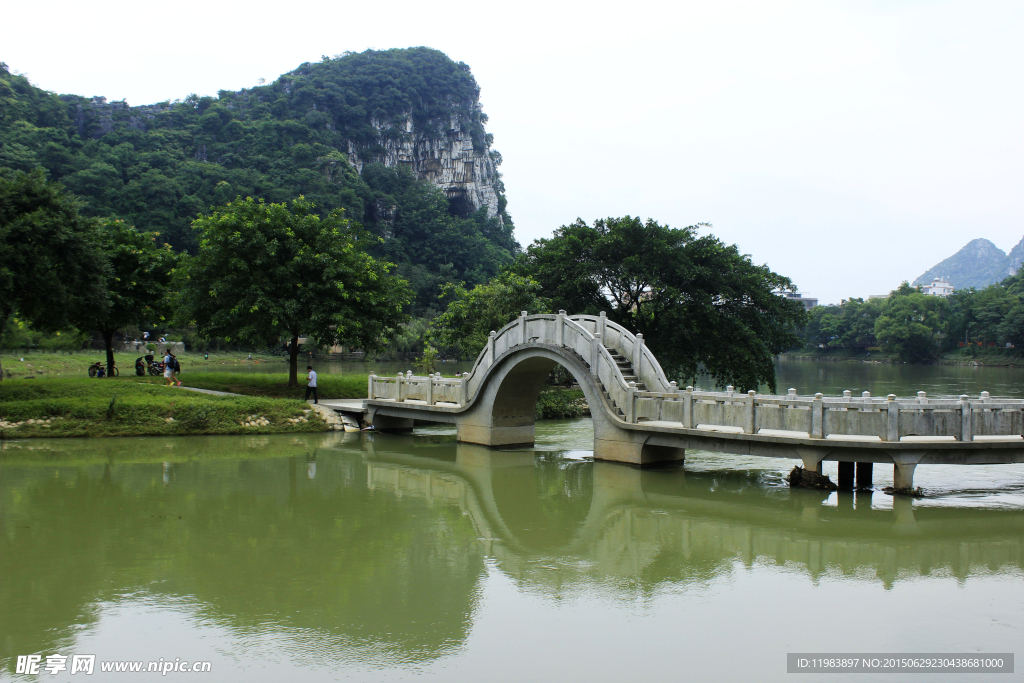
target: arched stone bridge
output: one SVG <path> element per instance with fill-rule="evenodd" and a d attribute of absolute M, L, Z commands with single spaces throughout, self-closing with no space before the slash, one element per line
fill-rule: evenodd
<path fill-rule="evenodd" d="M 493 447 L 533 445 L 535 405 L 546 378 L 557 363 L 574 375 L 590 407 L 595 433 L 594 458 L 644 466 L 683 458 L 687 448 L 727 453 L 798 459 L 806 469 L 820 472 L 822 460 L 839 461 L 839 487 L 852 487 L 856 462 L 858 485 L 870 484 L 872 463 L 893 464 L 897 489 L 912 489 L 914 469 L 921 464 L 988 464 L 1024 462 L 1024 400 L 992 400 L 985 391 L 979 399 L 935 400 L 920 392 L 913 398 L 850 396 L 837 397 L 785 395 L 699 391 L 671 383 L 642 339 L 604 316 L 567 315 L 562 310 L 556 315 L 523 315 L 492 334 L 471 371 L 458 378 L 400 375 L 393 377 L 370 376 L 366 406 L 369 420 L 382 431 L 411 429 L 414 420 L 456 424 L 458 440 Z"/>

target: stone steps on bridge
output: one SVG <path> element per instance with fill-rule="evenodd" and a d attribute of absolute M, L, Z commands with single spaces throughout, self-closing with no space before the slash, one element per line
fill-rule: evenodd
<path fill-rule="evenodd" d="M 644 391 L 648 388 L 639 378 L 632 365 L 631 361 L 624 357 L 615 349 L 608 349 L 615 363 L 627 384 L 634 381 L 638 390 Z"/>
<path fill-rule="evenodd" d="M 613 360 L 626 383 L 634 382 L 637 389 L 643 391 L 647 389 L 646 385 L 640 379 L 634 370 L 631 361 L 622 355 L 615 349 L 606 347 L 611 355 Z M 604 389 L 603 393 L 605 398 L 612 407 L 617 417 L 622 419 L 626 416 L 622 409 L 611 397 L 610 393 Z"/>

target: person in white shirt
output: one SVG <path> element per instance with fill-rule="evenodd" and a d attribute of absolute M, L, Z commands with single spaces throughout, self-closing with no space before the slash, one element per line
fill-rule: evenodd
<path fill-rule="evenodd" d="M 173 360 L 169 351 L 166 350 L 164 360 L 164 375 L 167 386 L 174 386 L 173 371 Z"/>
<path fill-rule="evenodd" d="M 308 375 L 307 376 L 307 388 L 305 396 L 305 400 L 308 401 L 311 393 L 312 395 L 314 404 L 318 404 L 317 387 L 317 373 L 313 370 L 312 366 L 307 366 Z"/>

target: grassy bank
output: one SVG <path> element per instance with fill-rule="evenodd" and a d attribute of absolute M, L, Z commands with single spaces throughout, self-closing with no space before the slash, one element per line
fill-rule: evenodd
<path fill-rule="evenodd" d="M 93 436 L 231 434 L 324 431 L 328 426 L 300 400 L 273 399 L 253 396 L 221 397 L 161 386 L 149 381 L 74 379 L 51 379 L 43 382 L 9 381 L 0 382 L 0 434 L 3 438 Z"/>
<path fill-rule="evenodd" d="M 299 373 L 299 388 L 288 388 L 288 372 L 277 373 L 207 372 L 187 373 L 184 368 L 180 378 L 184 386 L 263 397 L 303 399 L 305 392 L 305 370 Z M 368 375 L 361 374 L 345 375 L 318 374 L 318 397 L 322 399 L 363 398 L 367 396 Z"/>
<path fill-rule="evenodd" d="M 66 353 L 37 352 L 29 353 L 13 351 L 6 351 L 0 354 L 0 363 L 7 378 L 22 379 L 26 377 L 86 377 L 89 366 L 98 361 L 105 364 L 105 351 L 97 351 Z M 201 367 L 230 369 L 247 367 L 252 364 L 274 363 L 286 368 L 285 361 L 282 357 L 254 354 L 252 362 L 247 359 L 248 354 L 240 352 L 209 354 L 209 360 L 201 353 L 185 353 L 178 356 L 184 371 Z M 115 354 L 115 364 L 123 377 L 134 375 L 134 360 L 144 354 L 120 352 Z"/>
<path fill-rule="evenodd" d="M 809 360 L 833 362 L 862 362 L 866 361 L 873 362 L 890 363 L 898 361 L 897 354 L 881 351 L 871 351 L 870 354 L 863 349 L 806 349 L 797 351 L 792 351 L 780 354 L 779 358 L 783 360 Z"/>
<path fill-rule="evenodd" d="M 944 353 L 930 362 L 937 364 L 954 365 L 977 365 L 1019 367 L 1024 366 L 1024 357 L 1019 354 L 1016 349 L 994 348 L 969 348 Z M 897 354 L 880 351 L 871 351 L 870 356 L 862 349 L 817 349 L 786 352 L 778 357 L 782 360 L 808 360 L 828 362 L 870 362 L 893 363 L 901 362 Z"/>

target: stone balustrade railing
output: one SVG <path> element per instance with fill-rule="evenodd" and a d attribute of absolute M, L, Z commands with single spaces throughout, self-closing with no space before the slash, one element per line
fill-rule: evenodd
<path fill-rule="evenodd" d="M 372 399 L 387 399 L 403 402 L 407 400 L 421 401 L 428 405 L 446 404 L 461 405 L 468 403 L 467 388 L 469 372 L 458 378 L 443 378 L 440 373 L 426 376 L 413 376 L 410 372 L 406 375 L 399 373 L 395 376 L 377 376 L 371 371 L 368 382 L 368 397 Z"/>
<path fill-rule="evenodd" d="M 557 315 L 528 315 L 524 312 L 514 321 L 490 334 L 487 345 L 479 355 L 471 372 L 459 378 L 417 377 L 410 375 L 387 377 L 370 376 L 367 396 L 372 399 L 387 399 L 403 402 L 408 399 L 423 401 L 431 405 L 441 402 L 465 405 L 475 397 L 491 366 L 504 354 L 517 347 L 531 343 L 551 345 L 565 349 L 583 359 L 616 405 L 625 405 L 631 390 L 609 350 L 613 349 L 630 361 L 638 378 L 646 387 L 663 391 L 673 391 L 675 384 L 667 381 L 660 365 L 643 343 L 643 335 L 634 335 L 602 314 L 598 316 L 569 316 L 561 310 Z"/>
<path fill-rule="evenodd" d="M 656 421 L 678 423 L 685 428 L 717 428 L 748 434 L 778 431 L 811 438 L 873 437 L 880 441 L 894 442 L 906 437 L 944 437 L 962 441 L 972 441 L 977 436 L 1021 436 L 1024 432 L 1024 400 L 992 399 L 986 391 L 976 400 L 963 395 L 956 399 L 929 399 L 923 391 L 911 399 L 900 399 L 891 394 L 883 398 L 873 397 L 867 392 L 856 398 L 847 390 L 842 397 L 800 396 L 791 388 L 786 396 L 736 393 L 729 386 L 725 392 L 698 391 L 688 387 L 680 392 L 655 392 L 631 390 L 630 400 L 624 410 L 628 422 Z"/>
<path fill-rule="evenodd" d="M 475 398 L 494 363 L 509 351 L 531 343 L 555 346 L 582 359 L 612 405 L 622 412 L 621 420 L 628 423 L 659 422 L 691 429 L 715 429 L 747 434 L 783 432 L 780 436 L 831 439 L 854 437 L 891 442 L 912 436 L 943 437 L 970 442 L 977 436 L 1021 436 L 1024 432 L 1024 400 L 993 400 L 985 391 L 974 401 L 965 395 L 955 399 L 928 399 L 924 391 L 911 399 L 873 397 L 867 392 L 856 398 L 847 390 L 842 397 L 798 396 L 792 388 L 786 396 L 736 393 L 730 386 L 723 392 L 681 390 L 667 379 L 656 358 L 645 345 L 642 338 L 601 316 L 568 316 L 562 310 L 556 315 L 522 315 L 498 331 L 492 331 L 471 372 L 456 378 L 442 378 L 439 374 L 423 377 L 400 374 L 394 377 L 369 376 L 368 397 L 374 399 L 422 401 L 428 405 L 466 406 Z M 627 381 L 610 350 L 628 360 L 638 381 Z"/>

